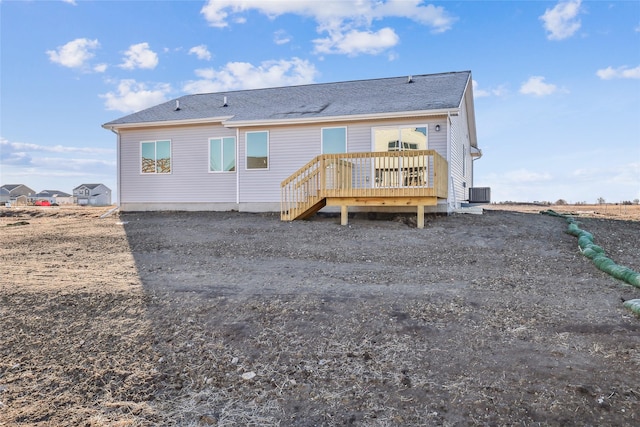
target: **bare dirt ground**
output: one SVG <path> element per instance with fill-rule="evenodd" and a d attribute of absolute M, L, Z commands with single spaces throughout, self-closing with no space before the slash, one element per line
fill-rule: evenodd
<path fill-rule="evenodd" d="M 540 207 L 510 207 L 491 205 L 484 215 L 429 216 L 424 230 L 415 229 L 411 218 L 376 218 L 363 214 L 342 228 L 338 218 L 318 216 L 311 221 L 284 223 L 276 215 L 231 213 L 125 213 L 100 219 L 106 208 L 15 208 L 0 210 L 0 426 L 206 426 L 210 425 L 311 426 L 396 426 L 535 425 L 624 426 L 640 424 L 640 320 L 622 307 L 622 300 L 640 298 L 640 291 L 604 274 L 578 252 L 576 238 L 567 234 L 564 220 L 539 214 Z M 595 240 L 617 263 L 640 271 L 640 212 L 623 217 L 582 212 L 579 226 L 595 235 Z"/>

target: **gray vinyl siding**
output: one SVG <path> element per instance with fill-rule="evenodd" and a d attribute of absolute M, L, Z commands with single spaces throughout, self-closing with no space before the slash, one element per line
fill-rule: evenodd
<path fill-rule="evenodd" d="M 440 154 L 444 159 L 448 159 L 447 144 L 447 121 L 445 117 L 434 121 L 429 123 L 428 140 L 428 149 L 434 150 Z M 440 131 L 436 131 L 435 128 L 436 125 L 440 125 Z"/>
<path fill-rule="evenodd" d="M 455 204 L 454 208 L 458 208 L 461 201 L 464 197 L 462 183 L 462 164 L 461 160 L 462 146 L 462 137 L 461 120 L 460 116 L 453 116 L 451 119 L 451 142 L 450 147 L 451 151 L 448 159 L 450 180 L 449 185 L 449 200 L 450 204 Z"/>
<path fill-rule="evenodd" d="M 288 127 L 260 128 L 246 128 L 240 130 L 239 158 L 240 174 L 240 203 L 280 203 L 281 194 L 280 189 L 281 182 L 320 153 L 321 128 L 314 126 L 292 126 Z M 255 131 L 268 131 L 269 137 L 268 169 L 246 169 L 246 133 Z"/>
<path fill-rule="evenodd" d="M 453 183 L 453 191 L 456 193 L 449 195 L 450 203 L 456 202 L 456 208 L 459 207 L 460 202 L 468 200 L 468 189 L 472 184 L 472 161 L 469 134 L 469 130 L 467 127 L 467 111 L 465 105 L 463 104 L 459 115 L 451 117 L 451 152 L 448 159 L 449 163 L 449 173 Z"/>
<path fill-rule="evenodd" d="M 372 120 L 352 122 L 332 122 L 317 124 L 265 127 L 225 128 L 220 125 L 198 125 L 121 130 L 120 135 L 120 201 L 121 205 L 159 207 L 163 204 L 172 209 L 193 209 L 199 205 L 206 208 L 215 203 L 245 209 L 253 203 L 257 210 L 270 209 L 279 205 L 281 196 L 281 182 L 321 153 L 322 127 L 347 127 L 347 152 L 368 152 L 372 150 L 372 130 L 376 127 L 410 125 L 428 125 L 428 148 L 436 151 L 448 160 L 447 145 L 447 121 L 445 116 L 386 120 Z M 171 174 L 141 174 L 140 169 L 140 142 L 157 140 L 171 140 Z M 224 173 L 208 173 L 208 138 L 225 136 L 236 137 L 236 172 Z M 267 131 L 269 136 L 268 169 L 246 169 L 246 132 Z M 435 131 L 436 123 L 441 126 L 440 132 Z"/>
<path fill-rule="evenodd" d="M 239 158 L 238 163 L 240 167 L 240 203 L 279 203 L 281 198 L 280 187 L 281 182 L 307 163 L 321 153 L 321 129 L 327 127 L 347 127 L 347 152 L 369 152 L 372 148 L 372 129 L 380 126 L 411 125 L 428 125 L 428 148 L 433 149 L 446 158 L 446 118 L 441 118 L 416 118 L 400 120 L 367 121 L 353 122 L 338 122 L 309 125 L 285 126 L 266 128 L 245 128 L 240 130 Z M 246 132 L 269 131 L 269 152 L 268 169 L 246 169 Z M 441 132 L 435 132 L 435 124 L 441 124 Z"/>
<path fill-rule="evenodd" d="M 379 127 L 410 125 L 427 125 L 428 129 L 427 141 L 428 149 L 435 150 L 446 159 L 447 153 L 446 122 L 446 117 L 437 118 L 422 118 L 418 117 L 409 119 L 397 120 L 389 120 L 358 122 L 348 125 L 348 152 L 368 152 L 373 149 L 372 142 L 372 130 Z M 441 128 L 439 132 L 434 131 L 436 124 L 440 124 Z"/>
<path fill-rule="evenodd" d="M 120 203 L 127 203 L 227 203 L 236 201 L 236 172 L 222 173 L 208 173 L 208 141 L 210 137 L 236 136 L 235 130 L 213 125 L 201 126 L 162 127 L 133 130 L 122 130 L 120 140 Z M 171 174 L 141 174 L 140 169 L 140 141 L 154 141 L 157 140 L 171 140 Z"/>

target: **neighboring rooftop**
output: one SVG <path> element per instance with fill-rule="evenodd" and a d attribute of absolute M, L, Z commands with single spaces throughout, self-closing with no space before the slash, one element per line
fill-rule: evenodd
<path fill-rule="evenodd" d="M 106 123 L 103 127 L 110 128 L 128 124 L 185 121 L 211 118 L 223 120 L 227 123 L 259 121 L 298 120 L 310 118 L 325 118 L 376 114 L 455 109 L 461 107 L 465 89 L 470 82 L 471 71 L 446 73 L 307 85 L 190 95 L 184 96 Z"/>
<path fill-rule="evenodd" d="M 57 190 L 42 190 L 42 191 L 36 194 L 35 193 L 35 197 L 71 197 L 71 195 L 65 192 L 64 192 Z"/>
<path fill-rule="evenodd" d="M 17 189 L 23 188 L 23 190 L 28 190 L 29 193 L 35 193 L 35 191 L 23 184 L 5 184 L 0 188 L 2 188 L 10 193 Z"/>
<path fill-rule="evenodd" d="M 103 184 L 82 184 L 74 188 L 74 190 L 79 188 L 81 187 L 85 187 L 89 189 L 94 189 Z"/>

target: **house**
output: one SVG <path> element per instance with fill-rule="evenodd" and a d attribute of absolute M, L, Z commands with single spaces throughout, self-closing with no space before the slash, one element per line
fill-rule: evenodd
<path fill-rule="evenodd" d="M 0 187 L 0 203 L 7 203 L 9 202 L 10 194 L 9 190 L 3 187 Z"/>
<path fill-rule="evenodd" d="M 169 210 L 203 210 L 280 211 L 283 219 L 303 218 L 327 206 L 339 206 L 344 218 L 348 207 L 400 210 L 410 208 L 450 211 L 469 199 L 469 189 L 473 187 L 473 160 L 481 156 L 477 143 L 471 71 L 447 73 L 191 95 L 187 95 L 115 120 L 102 125 L 117 135 L 118 177 L 118 206 L 124 211 Z"/>
<path fill-rule="evenodd" d="M 83 184 L 73 189 L 73 197 L 76 204 L 86 206 L 84 205 L 97 206 L 106 206 L 112 204 L 111 197 L 111 190 L 103 184 Z"/>
<path fill-rule="evenodd" d="M 0 203 L 9 203 L 12 205 L 27 205 L 29 198 L 36 192 L 24 184 L 4 184 L 0 189 Z"/>
<path fill-rule="evenodd" d="M 44 190 L 31 196 L 30 199 L 33 202 L 38 201 L 42 201 L 46 200 L 51 204 L 63 205 L 64 204 L 74 204 L 74 199 L 73 195 L 57 190 Z"/>

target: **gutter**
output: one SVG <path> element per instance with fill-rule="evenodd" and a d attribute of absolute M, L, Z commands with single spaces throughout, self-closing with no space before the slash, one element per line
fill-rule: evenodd
<path fill-rule="evenodd" d="M 461 108 L 445 108 L 447 109 L 407 111 L 388 113 L 362 114 L 352 115 L 330 116 L 320 116 L 305 118 L 287 118 L 277 119 L 243 120 L 233 121 L 234 116 L 226 116 L 181 120 L 159 121 L 115 124 L 103 124 L 102 127 L 112 131 L 121 129 L 151 127 L 178 126 L 183 125 L 221 123 L 226 128 L 252 127 L 274 125 L 287 125 L 310 124 L 332 122 L 340 122 L 366 120 L 392 119 L 399 118 L 414 117 L 458 115 Z"/>
<path fill-rule="evenodd" d="M 458 112 L 455 114 L 447 114 L 447 139 L 446 143 L 447 151 L 447 155 L 446 157 L 448 169 L 447 174 L 447 184 L 448 188 L 447 203 L 447 213 L 450 214 L 456 207 L 454 202 L 453 210 L 451 207 L 451 199 L 455 200 L 455 187 L 453 184 L 451 173 L 451 135 L 453 131 L 453 122 L 451 119 L 452 116 L 458 116 Z"/>
<path fill-rule="evenodd" d="M 239 208 L 240 202 L 240 174 L 239 169 L 240 169 L 239 165 L 240 151 L 240 129 L 236 127 L 236 163 L 235 167 L 236 171 L 236 203 Z"/>
<path fill-rule="evenodd" d="M 213 122 L 218 122 L 223 123 L 228 120 L 233 118 L 233 116 L 222 116 L 220 117 L 213 117 L 193 119 L 158 121 L 113 124 L 105 123 L 101 127 L 112 131 L 121 129 L 134 128 L 149 127 L 174 126 L 196 124 L 210 124 Z"/>
<path fill-rule="evenodd" d="M 344 122 L 349 121 L 372 120 L 389 119 L 413 117 L 438 116 L 458 115 L 460 108 L 446 108 L 448 109 L 407 111 L 388 113 L 362 114 L 334 116 L 325 116 L 304 118 L 261 120 L 225 120 L 222 124 L 226 127 L 249 127 L 273 125 L 287 125 L 310 124 L 332 122 Z"/>

